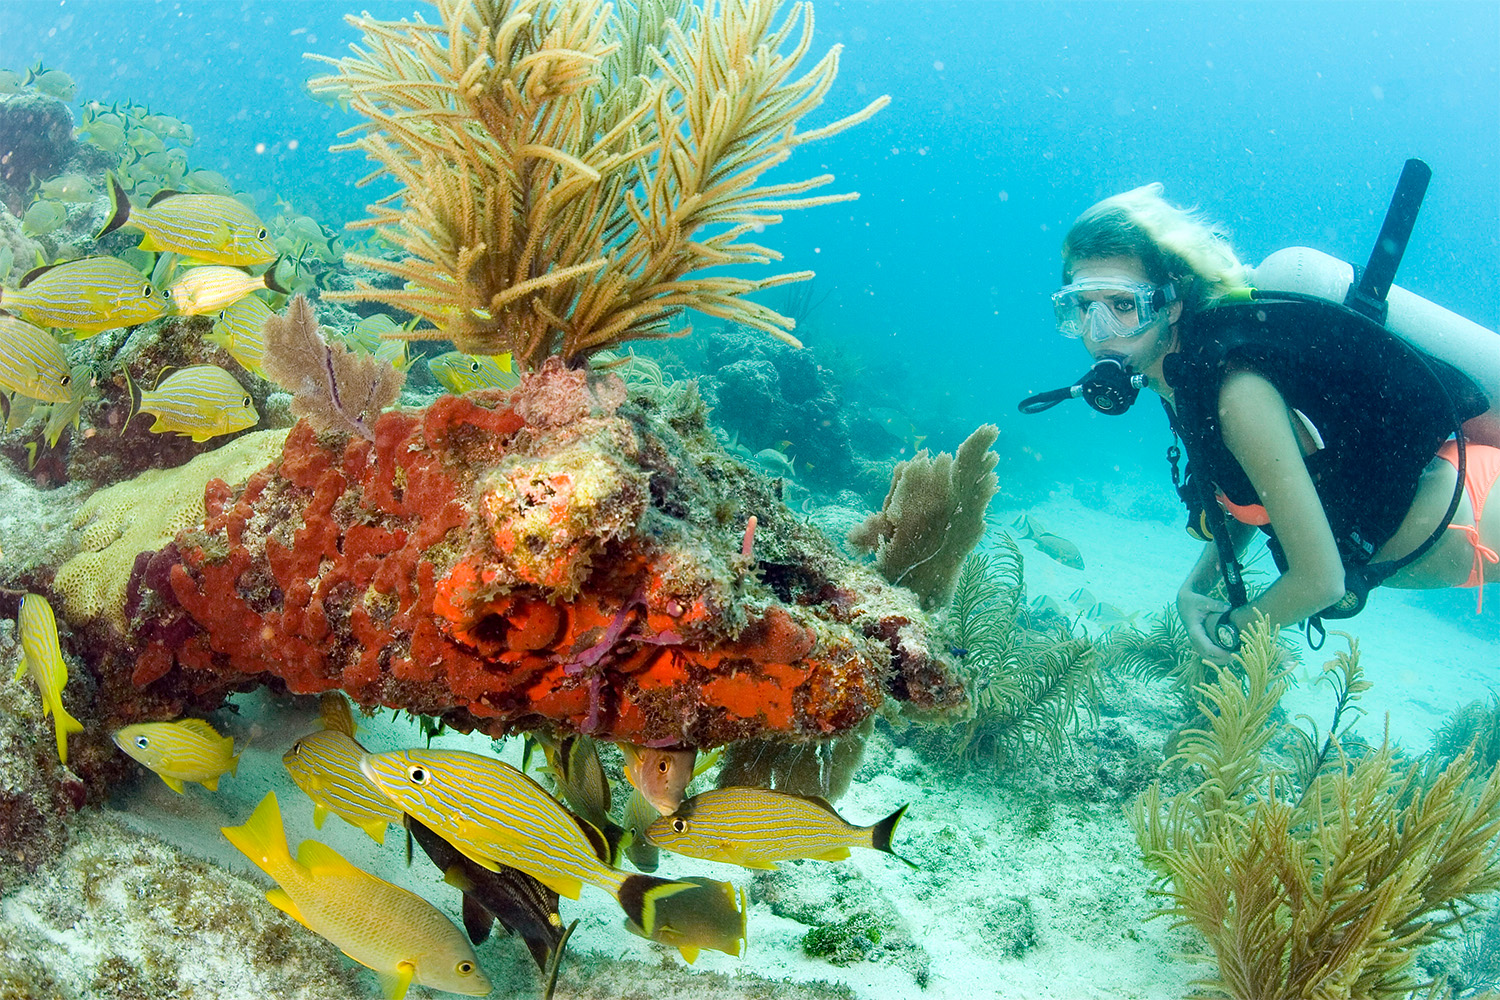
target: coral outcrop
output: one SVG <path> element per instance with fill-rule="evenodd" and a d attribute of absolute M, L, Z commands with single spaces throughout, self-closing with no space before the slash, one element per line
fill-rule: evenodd
<path fill-rule="evenodd" d="M 442 398 L 423 411 L 383 413 L 374 424 L 374 439 L 294 427 L 278 459 L 237 486 L 209 482 L 204 523 L 136 562 L 128 582 L 128 631 L 139 644 L 139 657 L 102 666 L 116 719 L 165 714 L 238 688 L 272 682 L 300 694 L 340 688 L 364 705 L 398 707 L 492 734 L 545 726 L 648 744 L 710 746 L 749 737 L 822 738 L 856 727 L 890 694 L 924 711 L 961 706 L 964 696 L 913 597 L 838 555 L 820 535 L 791 516 L 765 481 L 722 454 L 705 422 L 705 411 L 691 386 L 629 402 L 619 379 L 566 368 L 554 359 L 509 395 L 494 391 Z"/>

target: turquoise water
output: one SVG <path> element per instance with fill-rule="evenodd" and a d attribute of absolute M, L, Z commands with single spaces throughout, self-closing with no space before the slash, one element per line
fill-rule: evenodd
<path fill-rule="evenodd" d="M 1081 548 L 1088 569 L 1074 568 L 1023 542 L 1029 599 L 1054 598 L 1078 630 L 1101 636 L 1078 589 L 1145 621 L 1170 602 L 1198 547 L 1183 536 L 1163 454 L 1171 438 L 1154 400 L 1109 420 L 1077 403 L 1027 418 L 1015 410 L 1023 395 L 1069 383 L 1088 367 L 1084 352 L 1054 334 L 1048 294 L 1058 285 L 1060 240 L 1075 216 L 1102 197 L 1152 181 L 1225 226 L 1244 261 L 1299 244 L 1363 264 L 1404 160 L 1420 156 L 1434 176 L 1397 283 L 1492 330 L 1500 318 L 1500 6 L 1474 3 L 1189 3 L 818 2 L 814 51 L 842 45 L 839 80 L 808 122 L 814 128 L 889 94 L 892 103 L 867 123 L 797 152 L 772 180 L 833 173 L 832 191 L 859 191 L 859 201 L 793 213 L 758 238 L 784 256 L 783 270 L 816 270 L 812 308 L 799 330 L 839 411 L 890 432 L 855 435 L 846 479 L 825 475 L 808 428 L 771 426 L 770 416 L 720 398 L 714 416 L 747 452 L 777 447 L 792 459 L 789 504 L 820 527 L 847 526 L 878 505 L 892 465 L 921 447 L 953 451 L 977 424 L 998 424 L 1001 481 L 984 550 L 1027 513 Z M 847 803 L 867 823 L 918 796 L 905 829 L 927 873 L 866 857 L 844 891 L 807 873 L 799 903 L 877 893 L 901 907 L 905 936 L 863 964 L 829 965 L 801 954 L 805 926 L 758 881 L 750 961 L 706 954 L 698 971 L 845 982 L 856 996 L 902 997 L 931 981 L 930 996 L 1049 996 L 1182 995 L 1194 970 L 1175 958 L 1200 946 L 1154 922 L 1146 938 L 1122 937 L 1153 905 L 1116 797 L 1080 798 L 1067 765 L 1033 765 L 1002 780 L 943 771 L 902 734 L 881 729 Z M 305 55 L 343 56 L 356 37 L 343 2 L 136 3 L 123 0 L 0 3 L 0 69 L 58 68 L 77 81 L 70 113 L 135 103 L 192 125 L 191 167 L 219 172 L 266 217 L 306 214 L 332 231 L 360 218 L 389 183 L 355 187 L 370 168 L 360 153 L 327 151 L 360 117 L 313 99 L 304 83 L 321 69 Z M 1449 711 L 1500 686 L 1500 594 L 1477 616 L 1472 590 L 1382 594 L 1356 621 L 1376 684 L 1363 734 L 1377 741 L 1387 712 L 1392 735 L 1418 753 Z M 292 796 L 278 759 L 286 744 L 315 725 L 309 704 L 246 695 L 242 715 L 216 718 L 250 748 L 243 773 L 217 799 L 195 786 L 179 801 L 151 777 L 117 791 L 106 810 L 140 832 L 249 877 L 253 872 L 217 838 L 217 826 L 242 821 L 267 787 Z M 652 991 L 649 963 L 668 962 L 676 996 L 734 995 L 730 986 L 688 977 L 674 955 L 623 933 L 616 913 L 585 896 L 577 948 L 586 957 L 558 996 Z M 736 348 L 707 338 L 717 321 L 697 316 L 698 340 L 642 348 L 678 379 L 713 373 Z M 377 860 L 359 833 L 336 822 L 315 831 L 300 800 L 291 831 L 324 839 L 396 881 L 405 876 L 392 835 Z M 1148 758 L 1173 728 L 1168 710 L 1108 692 Z M 540 995 L 519 945 L 489 943 L 479 952 L 498 984 Z M 1055 844 L 1015 833 L 1039 807 L 1026 796 L 1028 782 L 1056 790 Z M 287 990 L 271 978 L 182 984 L 180 995 L 235 996 L 235 989 Z M 42 889 L 11 885 L 5 922 L 37 922 Z M 10 432 L 3 459 L 16 481 L 52 487 L 27 466 L 22 432 Z M 979 926 L 983 919 L 1029 923 L 1035 906 L 1041 946 Z M 345 977 L 306 995 L 337 995 L 345 982 L 378 996 L 374 979 L 321 955 Z M 380 750 L 421 739 L 408 720 L 375 726 Z M 1327 693 L 1304 683 L 1287 707 L 1326 718 Z M 409 16 L 413 5 L 372 0 L 362 6 L 378 19 Z M 80 971 L 56 995 L 108 995 Z M 0 571 L 0 585 L 38 587 L 51 576 L 30 566 L 23 581 Z M 443 736 L 437 744 L 488 751 L 488 740 Z M 725 869 L 692 862 L 679 871 L 724 877 Z"/>

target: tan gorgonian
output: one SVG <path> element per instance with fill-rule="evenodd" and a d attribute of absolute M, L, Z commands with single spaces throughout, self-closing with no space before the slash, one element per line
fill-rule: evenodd
<path fill-rule="evenodd" d="M 705 0 L 702 8 L 677 0 L 623 0 L 615 7 L 593 0 L 436 0 L 438 24 L 349 18 L 365 35 L 352 56 L 330 61 L 338 71 L 310 82 L 315 90 L 337 93 L 369 120 L 351 130 L 358 138 L 340 149 L 361 148 L 380 166 L 360 183 L 388 175 L 400 186 L 362 222 L 406 254 L 400 260 L 348 254 L 347 259 L 401 279 L 401 288 L 376 288 L 364 282 L 330 299 L 379 301 L 420 316 L 434 326 L 404 336 L 451 340 L 465 353 L 510 353 L 527 369 L 554 352 L 572 360 L 632 339 L 668 336 L 667 322 L 685 308 L 755 327 L 794 344 L 792 320 L 743 297 L 748 293 L 813 276 L 805 271 L 760 278 L 691 275 L 705 268 L 768 263 L 781 255 L 744 238 L 780 220 L 783 211 L 854 199 L 855 193 L 808 196 L 832 175 L 768 184 L 761 177 L 804 143 L 836 134 L 868 118 L 889 101 L 884 97 L 832 124 L 800 132 L 798 122 L 824 99 L 838 71 L 838 45 L 799 77 L 796 66 L 811 47 L 812 6 L 797 2 L 778 23 L 779 0 Z"/>

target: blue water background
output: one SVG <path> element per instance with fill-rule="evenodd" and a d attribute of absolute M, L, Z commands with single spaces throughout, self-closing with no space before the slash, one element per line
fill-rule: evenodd
<path fill-rule="evenodd" d="M 1028 418 L 1015 413 L 1021 395 L 1069 382 L 1086 367 L 1083 351 L 1052 334 L 1047 294 L 1058 283 L 1058 244 L 1071 219 L 1098 198 L 1157 179 L 1173 200 L 1198 206 L 1228 227 L 1246 261 L 1283 246 L 1305 243 L 1358 263 L 1365 259 L 1403 160 L 1420 155 L 1435 175 L 1398 282 L 1493 329 L 1500 325 L 1500 10 L 1495 3 L 1192 3 L 818 2 L 816 52 L 835 42 L 844 45 L 839 81 L 810 124 L 822 124 L 889 93 L 892 106 L 861 127 L 796 154 L 781 177 L 834 172 L 833 190 L 858 190 L 860 201 L 793 214 L 763 240 L 784 253 L 786 269 L 814 268 L 824 302 L 800 335 L 838 364 L 852 398 L 903 408 L 932 445 L 950 448 L 980 421 L 1000 423 L 1003 449 L 1032 458 L 1024 467 L 1037 488 L 1082 479 L 1165 480 L 1166 425 L 1153 400 L 1120 418 L 1100 418 L 1078 403 Z M 380 2 L 135 3 L 125 0 L 11 1 L 0 5 L 0 65 L 20 69 L 39 60 L 73 74 L 83 99 L 140 101 L 189 121 L 199 134 L 192 165 L 218 170 L 269 204 L 278 196 L 330 223 L 357 218 L 367 197 L 352 185 L 368 168 L 361 154 L 326 152 L 356 117 L 312 101 L 302 83 L 318 69 L 302 53 L 344 54 L 356 36 L 342 15 L 364 7 L 379 18 L 408 15 L 415 4 Z"/>

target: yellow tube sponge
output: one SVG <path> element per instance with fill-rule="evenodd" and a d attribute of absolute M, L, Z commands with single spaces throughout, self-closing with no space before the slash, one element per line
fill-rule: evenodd
<path fill-rule="evenodd" d="M 123 634 L 128 631 L 125 613 L 126 591 L 137 554 L 162 548 L 183 528 L 201 526 L 206 515 L 204 494 L 207 483 L 214 479 L 237 484 L 278 457 L 288 430 L 278 429 L 247 434 L 222 447 L 200 455 L 184 465 L 169 469 L 152 470 L 97 492 L 85 502 L 74 516 L 73 527 L 81 529 L 79 553 L 59 567 L 52 588 L 61 597 L 63 616 L 77 626 L 103 616 Z"/>

